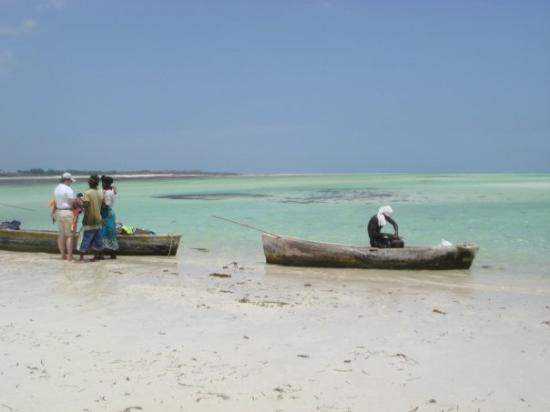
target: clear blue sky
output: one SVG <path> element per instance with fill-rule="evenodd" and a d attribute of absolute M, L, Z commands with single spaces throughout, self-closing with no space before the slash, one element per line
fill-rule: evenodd
<path fill-rule="evenodd" d="M 0 0 L 0 136 L 2 151 L 0 169 L 11 170 L 30 167 L 115 169 L 194 169 L 245 172 L 319 172 L 550 171 L 550 1 L 364 1 L 328 0 L 170 1 Z"/>

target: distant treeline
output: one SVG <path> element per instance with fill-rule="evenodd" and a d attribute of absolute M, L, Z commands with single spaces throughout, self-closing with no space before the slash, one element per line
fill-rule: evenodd
<path fill-rule="evenodd" d="M 7 177 L 44 176 L 61 176 L 62 173 L 67 172 L 71 173 L 73 175 L 89 175 L 93 174 L 104 175 L 116 175 L 120 174 L 127 175 L 157 174 L 196 175 L 235 175 L 235 173 L 228 173 L 208 172 L 197 170 L 150 170 L 146 169 L 140 170 L 123 171 L 111 170 L 85 170 L 71 169 L 61 170 L 37 168 L 30 168 L 32 169 L 18 170 L 16 172 L 10 171 L 6 171 L 0 170 L 0 176 Z"/>

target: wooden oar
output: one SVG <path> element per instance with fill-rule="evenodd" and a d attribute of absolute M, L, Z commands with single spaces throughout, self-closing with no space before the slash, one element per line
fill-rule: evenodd
<path fill-rule="evenodd" d="M 279 235 L 275 234 L 254 226 L 243 223 L 230 219 L 214 215 L 212 215 L 212 217 L 229 222 L 238 225 L 264 233 L 272 236 L 279 237 Z"/>
<path fill-rule="evenodd" d="M 3 203 L 0 203 L 0 206 L 14 208 L 31 211 L 36 211 L 36 209 L 29 208 L 16 205 L 7 204 Z"/>

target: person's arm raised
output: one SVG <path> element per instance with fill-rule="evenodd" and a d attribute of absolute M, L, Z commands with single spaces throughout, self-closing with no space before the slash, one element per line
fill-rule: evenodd
<path fill-rule="evenodd" d="M 398 226 L 396 222 L 390 217 L 386 216 L 386 220 L 393 226 L 395 234 L 395 236 L 399 236 L 398 231 Z"/>

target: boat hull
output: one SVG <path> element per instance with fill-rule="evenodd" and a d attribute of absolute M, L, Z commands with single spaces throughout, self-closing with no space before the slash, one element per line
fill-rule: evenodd
<path fill-rule="evenodd" d="M 117 235 L 117 240 L 119 245 L 119 249 L 116 255 L 151 255 L 172 256 L 176 255 L 181 239 L 181 235 L 175 234 L 173 235 Z M 25 230 L 10 230 L 0 229 L 0 250 L 28 252 L 59 253 L 57 245 L 57 232 L 51 231 Z M 75 233 L 75 245 L 78 237 Z"/>
<path fill-rule="evenodd" d="M 471 244 L 443 247 L 410 247 L 390 249 L 383 249 L 366 246 L 352 246 L 317 242 L 294 238 L 264 234 L 262 238 L 265 256 L 267 263 L 280 265 L 293 266 L 352 268 L 423 270 L 469 269 L 479 248 L 478 246 Z"/>

